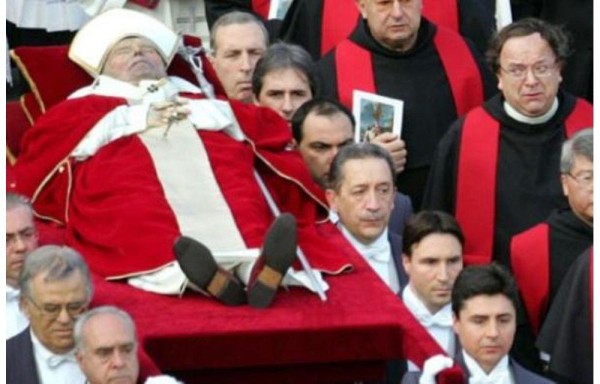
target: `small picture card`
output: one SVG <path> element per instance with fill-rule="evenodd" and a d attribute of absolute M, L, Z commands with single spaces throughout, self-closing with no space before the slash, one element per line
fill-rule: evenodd
<path fill-rule="evenodd" d="M 283 20 L 289 8 L 293 1 L 294 0 L 271 0 L 269 10 L 268 19 L 278 19 Z"/>
<path fill-rule="evenodd" d="M 353 93 L 353 114 L 356 120 L 355 142 L 369 142 L 378 135 L 384 132 L 391 132 L 399 136 L 401 135 L 403 115 L 403 101 L 366 92 L 355 90 Z"/>

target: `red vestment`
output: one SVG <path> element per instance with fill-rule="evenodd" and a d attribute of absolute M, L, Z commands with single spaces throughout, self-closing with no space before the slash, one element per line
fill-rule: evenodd
<path fill-rule="evenodd" d="M 175 260 L 172 247 L 177 237 L 181 235 L 175 216 L 166 199 L 150 156 L 137 135 L 130 135 L 106 144 L 93 156 L 79 162 L 70 157 L 71 152 L 98 121 L 113 109 L 126 103 L 121 97 L 87 96 L 65 101 L 49 111 L 26 133 L 22 145 L 23 150 L 15 167 L 16 191 L 32 198 L 37 216 L 62 223 L 66 226 L 66 243 L 81 252 L 94 272 L 106 278 L 123 278 L 158 269 Z M 331 273 L 338 273 L 349 266 L 347 255 L 354 250 L 329 223 L 317 224 L 326 214 L 322 190 L 313 183 L 301 157 L 294 151 L 286 151 L 285 147 L 292 137 L 286 123 L 270 110 L 232 102 L 232 108 L 247 138 L 244 142 L 236 141 L 223 132 L 197 131 L 205 145 L 213 172 L 234 218 L 240 233 L 248 248 L 260 247 L 266 230 L 274 218 L 253 176 L 254 167 L 261 174 L 281 211 L 294 213 L 298 221 L 300 245 L 314 268 Z"/>

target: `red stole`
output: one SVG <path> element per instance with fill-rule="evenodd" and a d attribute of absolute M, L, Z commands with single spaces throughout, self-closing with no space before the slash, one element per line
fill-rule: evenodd
<path fill-rule="evenodd" d="M 527 312 L 530 323 L 535 334 L 539 333 L 541 325 L 541 320 L 544 314 L 547 310 L 548 302 L 548 294 L 550 290 L 550 272 L 549 225 L 545 223 L 541 223 L 515 236 L 511 241 L 511 260 L 513 273 L 522 294 L 521 296 Z"/>
<path fill-rule="evenodd" d="M 353 30 L 360 15 L 358 8 L 354 0 L 323 0 L 323 12 L 321 26 L 321 57 L 346 38 Z M 422 15 L 435 24 L 444 26 L 453 30 L 459 33 L 459 20 L 457 0 L 424 0 Z"/>
<path fill-rule="evenodd" d="M 433 41 L 447 76 L 453 96 L 458 116 L 462 116 L 472 108 L 482 103 L 484 99 L 483 87 L 479 69 L 465 41 L 456 33 L 446 28 L 438 26 Z M 338 96 L 341 102 L 350 109 L 352 108 L 352 94 L 355 89 L 373 93 L 377 93 L 374 79 L 372 58 L 370 52 L 347 39 L 339 44 L 335 51 L 336 70 L 338 90 Z"/>
<path fill-rule="evenodd" d="M 270 8 L 270 0 L 252 0 L 252 10 L 264 19 L 268 19 L 269 12 Z"/>
<path fill-rule="evenodd" d="M 465 264 L 485 264 L 491 262 L 494 238 L 495 212 L 496 175 L 500 135 L 500 124 L 480 106 L 467 114 L 462 129 L 458 167 L 455 215 L 463 230 L 466 241 L 464 255 Z M 582 99 L 578 99 L 573 110 L 564 123 L 566 136 L 570 137 L 579 130 L 592 126 L 592 106 Z"/>

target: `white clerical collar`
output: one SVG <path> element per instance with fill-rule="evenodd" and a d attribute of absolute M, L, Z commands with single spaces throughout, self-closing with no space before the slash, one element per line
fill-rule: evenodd
<path fill-rule="evenodd" d="M 487 378 L 487 381 L 501 384 L 508 383 L 512 381 L 509 368 L 509 356 L 505 354 L 488 375 L 471 356 L 463 349 L 462 352 L 464 361 L 469 373 L 470 383 L 472 378 L 475 382 L 478 380 L 484 383 Z"/>
<path fill-rule="evenodd" d="M 342 233 L 360 254 L 367 260 L 374 260 L 380 262 L 389 262 L 391 255 L 391 247 L 388 238 L 388 230 L 386 227 L 383 232 L 376 240 L 369 244 L 365 244 L 359 241 L 352 233 L 348 231 L 342 223 L 338 221 L 338 226 Z"/>
<path fill-rule="evenodd" d="M 430 327 L 436 325 L 442 327 L 452 327 L 452 315 L 451 302 L 445 305 L 434 314 L 432 314 L 423 302 L 415 293 L 410 283 L 404 288 L 402 295 L 403 301 L 405 305 L 418 320 L 422 324 L 426 327 Z"/>
<path fill-rule="evenodd" d="M 82 88 L 76 91 L 68 97 L 69 99 L 92 95 L 116 97 L 121 97 L 129 100 L 162 101 L 170 99 L 177 95 L 180 92 L 186 92 L 200 94 L 202 93 L 201 89 L 189 82 L 181 78 L 172 76 L 158 80 L 143 80 L 137 86 L 127 82 L 119 80 L 109 76 L 103 75 L 99 75 L 91 85 Z"/>
<path fill-rule="evenodd" d="M 544 114 L 540 116 L 534 117 L 527 116 L 521 113 L 514 108 L 506 101 L 504 101 L 504 110 L 510 117 L 519 122 L 528 124 L 532 125 L 543 124 L 550 120 L 554 115 L 558 109 L 559 104 L 558 100 L 559 99 L 555 97 L 554 101 L 550 109 Z"/>
<path fill-rule="evenodd" d="M 64 354 L 58 354 L 54 353 L 46 348 L 39 340 L 36 336 L 30 327 L 30 334 L 33 347 L 35 355 L 39 356 L 40 360 L 44 362 L 44 364 L 49 365 L 49 360 L 53 358 L 63 358 L 76 363 L 74 355 L 74 349 Z"/>

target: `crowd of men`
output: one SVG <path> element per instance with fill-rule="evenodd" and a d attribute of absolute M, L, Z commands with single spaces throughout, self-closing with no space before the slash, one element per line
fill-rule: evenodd
<path fill-rule="evenodd" d="M 591 103 L 569 92 L 591 98 L 563 84 L 563 71 L 571 71 L 572 44 L 562 28 L 541 19 L 508 17 L 501 0 L 466 26 L 466 1 L 457 1 L 456 14 L 462 24 L 453 29 L 435 18 L 435 10 L 427 0 L 358 0 L 346 34 L 335 40 L 328 36 L 329 52 L 320 51 L 330 10 L 327 1 L 294 1 L 283 23 L 265 25 L 261 18 L 233 7 L 223 12 L 227 2 L 206 2 L 211 27 L 209 59 L 223 93 L 212 99 L 200 85 L 166 73 L 180 40 L 174 31 L 150 16 L 119 8 L 100 13 L 81 28 L 70 46 L 69 57 L 95 79 L 50 110 L 26 132 L 14 170 L 15 183 L 6 196 L 7 383 L 107 383 L 116 377 L 133 384 L 140 376 L 134 322 L 126 312 L 114 307 L 88 308 L 94 294 L 89 271 L 105 278 L 120 279 L 137 288 L 160 294 L 176 294 L 185 289 L 197 290 L 226 305 L 275 306 L 279 288 L 295 284 L 315 292 L 328 290 L 327 277 L 345 269 L 346 252 L 314 230 L 318 222 L 336 228 L 331 236 L 362 256 L 377 277 L 397 296 L 450 358 L 438 358 L 420 368 L 409 360 L 389 362 L 385 383 L 423 383 L 457 362 L 472 383 L 592 383 L 590 272 L 593 240 L 593 127 Z M 358 116 L 351 114 L 354 89 L 403 101 L 401 135 L 384 132 L 368 142 L 355 143 Z M 69 230 L 66 245 L 38 245 L 37 219 L 60 222 Z M 302 34 L 303 17 L 314 17 L 317 6 L 321 27 Z M 293 269 L 299 245 L 313 268 Z M 470 41 L 473 31 L 486 31 L 490 43 Z M 579 90 L 592 87 L 578 77 Z"/>

